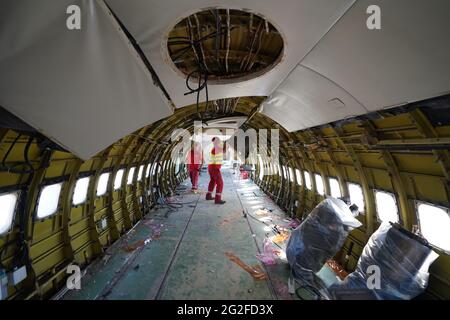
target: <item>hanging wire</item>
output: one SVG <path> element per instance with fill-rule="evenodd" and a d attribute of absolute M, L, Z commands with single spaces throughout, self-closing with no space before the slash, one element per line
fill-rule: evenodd
<path fill-rule="evenodd" d="M 203 122 L 203 117 L 200 111 L 200 95 L 203 90 L 205 90 L 205 99 L 206 101 L 205 110 L 207 110 L 209 105 L 208 78 L 209 73 L 203 55 L 197 53 L 202 53 L 202 43 L 207 40 L 214 38 L 216 41 L 216 51 L 217 49 L 217 40 L 220 36 L 228 33 L 233 28 L 222 31 L 220 23 L 220 16 L 215 12 L 216 24 L 216 30 L 202 37 L 195 40 L 193 37 L 191 27 L 189 23 L 188 24 L 189 33 L 190 37 L 173 37 L 169 38 L 169 45 L 180 45 L 185 44 L 186 46 L 176 52 L 172 58 L 175 61 L 181 58 L 191 50 L 193 51 L 197 64 L 197 68 L 188 74 L 185 81 L 188 91 L 184 95 L 196 94 L 196 107 L 197 113 L 201 121 Z M 192 78 L 196 76 L 197 78 L 197 86 L 193 87 L 191 83 Z"/>

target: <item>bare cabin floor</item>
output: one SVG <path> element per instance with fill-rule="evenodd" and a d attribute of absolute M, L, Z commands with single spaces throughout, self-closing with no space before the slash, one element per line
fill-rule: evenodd
<path fill-rule="evenodd" d="M 257 299 L 294 299 L 287 291 L 287 282 L 290 272 L 287 263 L 281 263 L 271 266 L 265 266 L 257 260 L 256 256 L 262 249 L 263 241 L 267 234 L 273 235 L 264 224 L 242 214 L 244 209 L 251 213 L 263 208 L 271 210 L 274 223 L 286 226 L 285 215 L 251 180 L 242 180 L 229 169 L 222 169 L 225 185 L 223 195 L 226 204 L 221 206 L 204 199 L 209 177 L 206 172 L 202 172 L 199 185 L 201 192 L 195 195 L 189 191 L 190 185 L 189 180 L 183 183 L 174 201 L 186 203 L 176 211 L 165 207 L 153 211 L 137 224 L 133 230 L 110 247 L 103 258 L 96 261 L 90 266 L 82 280 L 82 290 L 73 290 L 64 295 L 64 299 Z M 232 252 L 248 265 L 259 264 L 268 275 L 267 280 L 254 280 L 252 276 L 239 266 L 231 261 L 225 252 Z M 330 270 L 324 270 L 323 274 L 332 282 L 337 279 Z M 146 238 L 153 240 L 144 244 Z"/>

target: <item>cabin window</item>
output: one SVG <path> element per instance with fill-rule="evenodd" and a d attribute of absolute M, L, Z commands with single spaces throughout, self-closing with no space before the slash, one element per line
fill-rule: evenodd
<path fill-rule="evenodd" d="M 144 167 L 142 164 L 139 169 L 138 174 L 137 181 L 141 181 L 142 179 L 142 178 Z"/>
<path fill-rule="evenodd" d="M 440 207 L 432 204 L 419 202 L 417 205 L 417 209 L 420 232 L 425 239 L 432 245 L 446 252 L 450 252 L 450 214 L 448 208 Z"/>
<path fill-rule="evenodd" d="M 342 197 L 342 193 L 340 187 L 340 185 L 338 179 L 334 178 L 329 178 L 329 182 L 330 188 L 331 196 L 335 198 L 338 198 Z"/>
<path fill-rule="evenodd" d="M 148 164 L 146 168 L 146 172 L 145 176 L 147 179 L 150 175 L 151 164 Z"/>
<path fill-rule="evenodd" d="M 362 188 L 359 184 L 351 183 L 349 183 L 348 186 L 350 198 L 351 203 L 357 205 L 360 213 L 363 213 L 365 210 L 365 205 L 363 193 Z"/>
<path fill-rule="evenodd" d="M 59 183 L 50 185 L 44 187 L 41 192 L 38 203 L 37 214 L 37 218 L 42 219 L 52 215 L 57 212 L 60 194 L 62 187 L 62 183 Z"/>
<path fill-rule="evenodd" d="M 320 195 L 324 195 L 325 193 L 323 180 L 321 175 L 319 174 L 315 174 L 315 178 L 317 194 L 318 192 Z"/>
<path fill-rule="evenodd" d="M 181 159 L 179 158 L 177 158 L 175 165 L 175 174 L 179 174 L 179 173 L 181 169 Z"/>
<path fill-rule="evenodd" d="M 259 180 L 262 180 L 264 176 L 264 164 L 261 156 L 259 155 L 258 154 L 259 168 Z"/>
<path fill-rule="evenodd" d="M 377 218 L 379 222 L 391 222 L 398 223 L 399 221 L 398 207 L 397 206 L 395 195 L 391 193 L 377 190 L 375 190 L 375 202 L 376 206 Z"/>
<path fill-rule="evenodd" d="M 119 190 L 121 188 L 122 184 L 123 177 L 124 171 L 124 169 L 121 169 L 117 171 L 114 182 L 114 190 Z"/>
<path fill-rule="evenodd" d="M 129 170 L 127 178 L 127 185 L 129 185 L 133 183 L 134 174 L 135 170 L 135 167 L 133 167 Z"/>
<path fill-rule="evenodd" d="M 302 185 L 301 173 L 299 169 L 295 169 L 297 183 L 298 185 Z"/>
<path fill-rule="evenodd" d="M 4 234 L 10 231 L 13 221 L 15 211 L 18 200 L 18 192 L 11 193 L 5 194 L 0 195 L 0 235 Z"/>
<path fill-rule="evenodd" d="M 110 173 L 102 173 L 100 177 L 98 183 L 96 194 L 98 196 L 103 196 L 107 191 L 108 182 Z"/>
<path fill-rule="evenodd" d="M 72 201 L 73 205 L 78 205 L 83 203 L 86 201 L 88 189 L 89 185 L 90 177 L 84 177 L 86 178 L 81 178 L 77 180 L 74 191 Z"/>
<path fill-rule="evenodd" d="M 293 170 L 290 166 L 289 168 L 289 178 L 290 182 L 293 182 L 294 181 L 294 177 Z"/>
<path fill-rule="evenodd" d="M 304 175 L 305 183 L 306 188 L 310 190 L 312 189 L 312 184 L 310 175 L 308 171 L 304 171 Z"/>

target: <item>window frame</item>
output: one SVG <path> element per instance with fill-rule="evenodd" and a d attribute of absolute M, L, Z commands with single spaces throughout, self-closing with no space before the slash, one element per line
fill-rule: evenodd
<path fill-rule="evenodd" d="M 444 254 L 450 255 L 450 249 L 445 249 L 438 246 L 430 242 L 423 234 L 421 229 L 421 225 L 419 211 L 419 207 L 421 204 L 430 206 L 438 208 L 443 210 L 447 212 L 447 216 L 448 214 L 450 217 L 450 208 L 437 204 L 430 202 L 420 200 L 416 200 L 414 201 L 415 207 L 415 211 L 418 227 L 419 232 L 422 238 L 424 238 L 430 246 L 441 252 L 446 253 Z"/>
<path fill-rule="evenodd" d="M 142 181 L 143 176 L 144 172 L 144 165 L 140 165 L 138 171 L 137 180 L 138 182 Z"/>
<path fill-rule="evenodd" d="M 7 235 L 13 229 L 15 222 L 16 215 L 20 200 L 21 195 L 21 191 L 19 190 L 15 190 L 17 191 L 4 192 L 0 193 L 0 196 L 15 195 L 16 198 L 13 210 L 12 211 L 11 218 L 9 224 L 9 226 L 2 232 L 0 232 L 0 238 Z"/>
<path fill-rule="evenodd" d="M 126 186 L 132 185 L 134 181 L 134 177 L 136 169 L 136 166 L 132 166 L 134 167 L 131 167 L 128 171 L 127 175 Z"/>
<path fill-rule="evenodd" d="M 258 154 L 258 160 L 259 170 L 258 177 L 260 181 L 262 181 L 265 175 L 265 170 L 264 166 L 265 164 L 260 154 Z"/>
<path fill-rule="evenodd" d="M 97 183 L 96 189 L 95 191 L 96 197 L 101 197 L 108 193 L 108 186 L 109 180 L 111 176 L 111 172 L 107 171 L 108 172 L 102 172 L 99 177 Z M 99 188 L 101 179 L 103 175 L 108 175 L 108 180 L 107 178 L 105 190 L 103 193 L 99 194 Z"/>
<path fill-rule="evenodd" d="M 302 186 L 303 184 L 302 170 L 301 170 L 297 168 L 295 170 L 295 175 L 296 181 L 298 186 Z"/>
<path fill-rule="evenodd" d="M 43 184 L 40 188 L 35 207 L 35 213 L 34 215 L 37 220 L 42 221 L 50 218 L 57 214 L 59 210 L 60 203 L 62 190 L 64 185 L 64 181 L 58 181 L 60 182 L 47 183 Z M 39 212 L 39 208 L 42 200 L 42 194 L 46 188 L 56 185 L 60 185 L 60 189 L 59 189 L 55 211 L 42 217 L 41 218 L 38 214 Z"/>
<path fill-rule="evenodd" d="M 303 170 L 304 180 L 305 178 L 305 183 L 304 185 L 307 190 L 313 190 L 313 186 L 312 182 L 311 175 L 308 170 Z"/>
<path fill-rule="evenodd" d="M 283 173 L 282 173 L 285 180 L 288 180 L 288 174 L 286 165 L 283 165 L 282 168 Z"/>
<path fill-rule="evenodd" d="M 338 178 L 333 176 L 329 176 L 328 178 L 328 182 L 330 189 L 330 196 L 336 198 L 341 198 L 343 195 L 342 188 L 339 182 L 339 180 Z M 332 193 L 333 188 L 331 186 L 331 180 L 332 180 L 336 181 L 339 189 L 339 197 L 334 197 L 333 192 Z"/>
<path fill-rule="evenodd" d="M 76 180 L 72 195 L 72 206 L 76 206 L 74 207 L 84 204 L 87 200 L 89 191 L 89 187 L 91 180 L 91 176 L 83 176 L 81 177 L 80 177 Z M 76 203 L 74 203 L 74 200 L 78 182 L 84 179 L 88 179 L 88 181 L 85 195 L 84 196 L 84 200 L 80 202 Z"/>
<path fill-rule="evenodd" d="M 375 208 L 375 212 L 377 220 L 380 224 L 384 222 L 384 221 L 381 220 L 379 215 L 378 210 L 377 193 L 384 193 L 389 195 L 393 197 L 395 204 L 395 205 L 397 212 L 397 221 L 391 221 L 394 223 L 401 223 L 401 219 L 398 201 L 397 202 L 397 197 L 395 193 L 381 189 L 373 189 L 374 198 Z"/>
<path fill-rule="evenodd" d="M 322 176 L 320 173 L 314 173 L 314 178 L 316 189 L 317 194 L 322 195 L 320 196 L 325 196 L 326 194 L 325 186 L 323 177 Z M 317 178 L 320 178 L 322 187 L 322 192 L 320 192 L 318 187 L 319 185 Z"/>
<path fill-rule="evenodd" d="M 362 185 L 359 183 L 351 182 L 347 182 L 347 187 L 348 189 L 350 202 L 352 202 L 352 204 L 357 204 L 351 201 L 351 198 L 350 185 L 355 185 L 359 187 L 361 191 L 363 202 L 364 205 L 362 209 L 358 207 L 359 213 L 361 214 L 365 214 L 366 212 L 366 200 L 364 196 L 364 191 Z"/>
<path fill-rule="evenodd" d="M 151 173 L 151 163 L 148 163 L 146 167 L 145 174 L 145 178 L 149 178 Z"/>
<path fill-rule="evenodd" d="M 114 177 L 113 186 L 113 191 L 117 191 L 122 189 L 123 183 L 123 181 L 125 170 L 124 168 L 121 168 L 117 170 Z M 117 175 L 118 177 L 119 172 L 121 172 L 121 176 L 120 183 L 118 187 L 116 187 Z"/>
<path fill-rule="evenodd" d="M 289 175 L 289 180 L 291 183 L 295 182 L 294 172 L 292 167 L 291 166 L 287 167 L 287 168 Z"/>

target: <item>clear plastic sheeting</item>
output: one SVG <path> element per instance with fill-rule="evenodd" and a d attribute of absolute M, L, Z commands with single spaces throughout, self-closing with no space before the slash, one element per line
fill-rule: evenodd
<path fill-rule="evenodd" d="M 351 230 L 362 225 L 353 215 L 346 204 L 341 200 L 333 198 L 329 198 L 322 201 L 296 229 L 291 234 L 287 247 L 286 254 L 294 276 L 310 283 L 314 282 L 315 276 L 313 275 L 322 268 L 326 261 L 330 259 L 339 251 L 348 235 Z"/>
<path fill-rule="evenodd" d="M 266 265 L 275 265 L 277 262 L 278 257 L 272 245 L 272 242 L 267 238 L 264 239 L 263 248 L 263 253 L 259 254 L 256 255 L 257 259 L 262 262 Z"/>
<path fill-rule="evenodd" d="M 429 275 L 428 271 L 429 267 L 438 256 L 423 239 L 403 229 L 399 225 L 384 223 L 379 228 L 370 238 L 361 255 L 355 271 L 348 276 L 343 283 L 328 288 L 334 299 L 411 299 L 422 293 L 427 287 Z M 379 275 L 379 280 L 377 284 L 377 271 Z"/>

